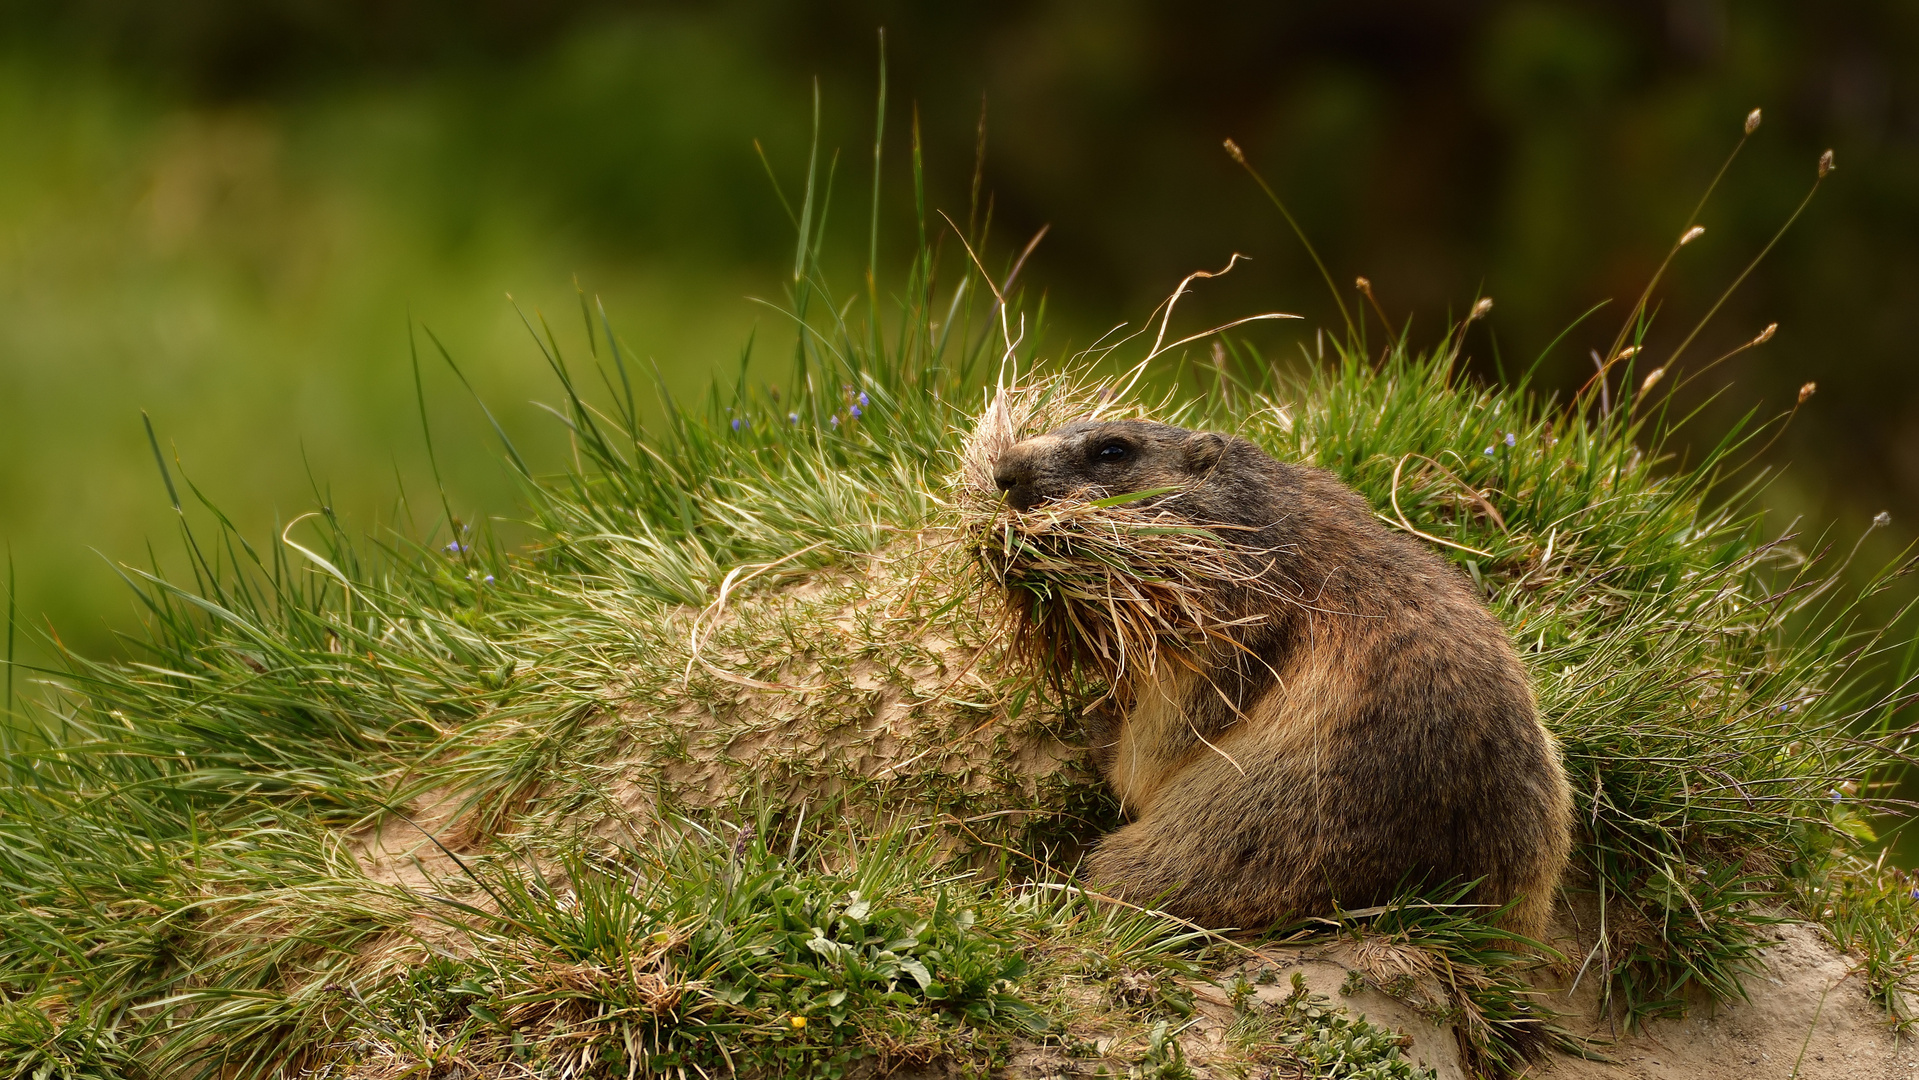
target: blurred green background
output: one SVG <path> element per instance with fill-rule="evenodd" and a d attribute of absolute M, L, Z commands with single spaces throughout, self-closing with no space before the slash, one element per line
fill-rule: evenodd
<path fill-rule="evenodd" d="M 603 299 L 623 337 L 682 393 L 733 367 L 751 332 L 765 348 L 785 331 L 746 296 L 778 296 L 792 241 L 752 140 L 790 188 L 801 178 L 817 76 L 828 148 L 844 149 L 834 211 L 846 252 L 862 255 L 877 28 L 886 27 L 892 92 L 886 159 L 895 225 L 907 224 L 907 132 L 915 108 L 925 135 L 930 205 L 965 214 L 983 106 L 995 246 L 1008 249 L 1050 223 L 1024 280 L 1047 291 L 1052 343 L 1064 347 L 1150 309 L 1182 275 L 1244 252 L 1254 261 L 1205 290 L 1191 318 L 1282 308 L 1311 321 L 1261 332 L 1264 346 L 1285 352 L 1335 315 L 1330 298 L 1282 223 L 1219 148 L 1232 135 L 1287 197 L 1343 284 L 1367 274 L 1389 315 L 1428 340 L 1481 291 L 1498 302 L 1470 349 L 1485 372 L 1522 369 L 1595 302 L 1614 300 L 1546 356 L 1539 378 L 1561 392 L 1579 386 L 1756 105 L 1766 117 L 1672 272 L 1651 343 L 1657 364 L 1793 209 L 1830 146 L 1839 172 L 1688 354 L 1696 367 L 1777 320 L 1777 337 L 1716 369 L 1687 393 L 1705 440 L 1752 408 L 1781 412 L 1804 381 L 1821 387 L 1766 458 L 1791 467 L 1766 496 L 1783 513 L 1850 539 L 1882 508 L 1894 518 L 1863 557 L 1888 557 L 1919 525 L 1919 374 L 1911 325 L 1919 316 L 1919 4 L 1756 2 L 1200 4 L 1061 0 L 1026 4 L 618 3 L 607 0 L 86 0 L 0 3 L 0 536 L 17 560 L 20 608 L 84 650 L 106 650 L 134 612 L 109 563 L 173 548 L 171 518 L 139 417 L 144 408 L 192 478 L 255 536 L 324 498 L 367 528 L 396 516 L 396 492 L 429 493 L 408 360 L 409 317 L 444 339 L 511 431 L 550 458 L 564 446 L 528 399 L 551 396 L 546 374 L 505 293 L 569 331 L 579 320 L 574 281 Z M 433 424 L 455 504 L 473 513 L 510 513 L 515 494 L 474 411 L 442 367 L 428 368 Z"/>

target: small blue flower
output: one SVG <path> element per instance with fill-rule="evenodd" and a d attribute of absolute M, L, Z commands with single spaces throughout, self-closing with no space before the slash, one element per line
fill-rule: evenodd
<path fill-rule="evenodd" d="M 453 540 L 444 547 L 443 551 L 453 554 L 458 554 L 466 550 L 458 540 Z"/>
<path fill-rule="evenodd" d="M 850 412 L 853 418 L 857 419 L 863 416 L 863 412 L 860 406 L 856 405 L 851 408 Z"/>
<path fill-rule="evenodd" d="M 799 421 L 799 415 L 795 412 L 790 412 L 787 418 L 790 425 L 797 425 Z"/>
<path fill-rule="evenodd" d="M 1509 448 L 1513 448 L 1516 444 L 1516 437 L 1515 433 L 1509 432 L 1505 436 L 1504 443 Z"/>
<path fill-rule="evenodd" d="M 483 581 L 487 584 L 493 584 L 495 580 L 494 575 L 489 574 L 484 576 Z"/>
<path fill-rule="evenodd" d="M 839 426 L 840 421 L 837 415 L 833 415 L 830 419 L 830 425 L 835 428 Z"/>
<path fill-rule="evenodd" d="M 1836 789 L 1829 790 L 1829 796 L 1832 802 L 1837 803 L 1841 802 L 1843 798 L 1842 793 Z"/>
<path fill-rule="evenodd" d="M 869 405 L 868 393 L 862 392 L 858 396 L 858 404 L 863 407 Z"/>
<path fill-rule="evenodd" d="M 742 426 L 742 419 L 736 418 L 731 421 L 731 427 L 734 432 L 738 432 Z"/>
<path fill-rule="evenodd" d="M 1492 457 L 1495 452 L 1495 448 L 1492 446 L 1487 446 L 1483 452 L 1485 456 Z"/>
<path fill-rule="evenodd" d="M 1919 888 L 1914 888 L 1910 894 L 1915 901 L 1919 901 Z"/>

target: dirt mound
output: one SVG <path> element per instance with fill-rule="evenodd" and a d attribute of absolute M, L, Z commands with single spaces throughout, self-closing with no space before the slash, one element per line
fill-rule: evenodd
<path fill-rule="evenodd" d="M 1073 718 L 1038 679 L 1022 680 L 997 619 L 952 600 L 956 561 L 922 540 L 862 564 L 759 587 L 701 611 L 681 608 L 665 626 L 644 627 L 653 661 L 629 673 L 617 709 L 585 730 L 568 766 L 531 801 L 532 813 L 563 814 L 572 832 L 628 839 L 672 813 L 775 804 L 878 823 L 890 818 L 943 828 L 962 841 L 1048 853 L 1069 869 L 1075 846 L 1110 826 L 1111 803 L 1082 761 Z M 1531 1064 L 1529 1075 L 1582 1080 L 1715 1080 L 1919 1077 L 1919 1047 L 1891 1032 L 1883 1009 L 1868 998 L 1857 966 L 1812 926 L 1786 922 L 1763 954 L 1764 971 L 1747 979 L 1748 1002 L 1694 1001 L 1689 1016 L 1628 1032 L 1602 1001 L 1594 971 L 1573 987 L 1576 964 L 1542 967 L 1532 976 L 1546 1006 L 1603 1061 L 1553 1054 Z M 1241 961 L 1182 984 L 1193 1010 L 1188 1024 L 1151 1046 L 1124 1023 L 1101 1029 L 1099 1018 L 1130 992 L 1124 984 L 1086 986 L 1088 1027 L 1006 1058 L 998 1075 L 1026 1078 L 1137 1074 L 1143 1059 L 1182 1063 L 1197 1076 L 1312 1077 L 1314 1067 L 1248 1038 L 1249 1025 L 1310 1000 L 1316 1014 L 1362 1021 L 1441 1080 L 1472 1077 L 1472 1054 L 1447 1007 L 1438 997 L 1384 992 L 1366 979 L 1347 942 L 1296 947 L 1262 946 Z M 351 851 L 374 880 L 423 892 L 458 875 L 450 857 L 426 832 L 461 854 L 476 845 L 475 809 L 438 791 L 415 802 L 410 821 L 390 819 L 356 839 Z M 1570 917 L 1561 923 L 1560 951 L 1581 958 L 1593 944 Z M 959 1063 L 936 1063 L 894 1074 L 943 1076 Z"/>
<path fill-rule="evenodd" d="M 1030 852 L 1033 838 L 1070 847 L 1072 838 L 1097 835 L 1101 788 L 1075 744 L 1077 721 L 1033 675 L 1023 676 L 1009 652 L 998 614 L 954 599 L 954 577 L 965 571 L 932 534 L 846 570 L 823 572 L 726 600 L 701 611 L 682 609 L 662 635 L 656 662 L 631 673 L 605 755 L 593 763 L 591 799 L 581 803 L 581 819 L 603 836 L 625 833 L 673 812 L 721 810 L 768 803 L 850 816 L 871 824 L 905 816 L 989 843 L 1013 843 Z M 547 792 L 548 804 L 567 796 Z"/>

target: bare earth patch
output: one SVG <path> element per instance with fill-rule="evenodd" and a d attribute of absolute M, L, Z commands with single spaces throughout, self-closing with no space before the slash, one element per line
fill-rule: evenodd
<path fill-rule="evenodd" d="M 1778 942 L 1765 951 L 1766 973 L 1748 981 L 1751 1002 L 1715 1005 L 1701 1001 L 1684 1020 L 1653 1023 L 1631 1035 L 1601 1013 L 1597 992 L 1585 986 L 1569 998 L 1562 988 L 1568 979 L 1541 980 L 1547 1004 L 1561 1011 L 1561 1024 L 1589 1041 L 1594 1053 L 1612 1060 L 1585 1060 L 1557 1052 L 1533 1063 L 1522 1075 L 1568 1080 L 1887 1080 L 1919 1076 L 1919 1046 L 1889 1031 L 1884 1012 L 1867 998 L 1848 958 L 1836 952 L 1813 925 L 1781 924 Z M 1329 1004 L 1401 1034 L 1404 1056 L 1442 1080 L 1472 1080 L 1454 1024 L 1435 1021 L 1407 1002 L 1367 987 L 1349 993 L 1351 968 L 1324 947 L 1262 950 L 1262 956 L 1228 971 L 1226 981 L 1239 974 L 1256 983 L 1246 1010 L 1274 1009 L 1291 994 L 1294 974 Z M 1290 1078 L 1316 1075 L 1280 1058 L 1261 1062 L 1243 1046 L 1234 1046 L 1229 1034 L 1238 1015 L 1226 984 L 1191 983 L 1195 1018 L 1179 1037 L 1186 1061 L 1197 1076 Z M 1002 1075 L 1025 1078 L 1097 1076 L 1102 1068 L 1125 1076 L 1127 1061 L 1137 1061 L 1140 1047 L 1118 1045 L 1099 1029 L 1071 1033 L 1103 1052 L 1077 1058 L 1038 1048 L 1014 1057 Z M 943 1075 L 934 1068 L 914 1075 Z"/>
<path fill-rule="evenodd" d="M 1781 924 L 1777 942 L 1764 951 L 1765 972 L 1744 983 L 1751 1001 L 1717 1004 L 1699 1002 L 1683 1020 L 1657 1022 L 1607 1048 L 1601 1041 L 1616 1037 L 1613 1025 L 1594 1015 L 1597 994 L 1583 987 L 1573 1001 L 1583 1006 L 1584 1022 L 1570 1027 L 1617 1061 L 1616 1065 L 1560 1059 L 1546 1075 L 1567 1080 L 1618 1078 L 1636 1080 L 1755 1080 L 1762 1077 L 1797 1077 L 1807 1080 L 1883 1080 L 1919 1076 L 1919 1044 L 1891 1033 L 1884 1010 L 1868 999 L 1854 961 L 1833 949 L 1818 927 L 1805 924 Z"/>

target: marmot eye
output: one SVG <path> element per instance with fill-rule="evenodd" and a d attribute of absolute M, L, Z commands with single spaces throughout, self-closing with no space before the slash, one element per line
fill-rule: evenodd
<path fill-rule="evenodd" d="M 1122 462 L 1131 456 L 1130 448 L 1121 443 L 1109 443 L 1099 449 L 1096 453 L 1097 460 L 1107 463 Z"/>

